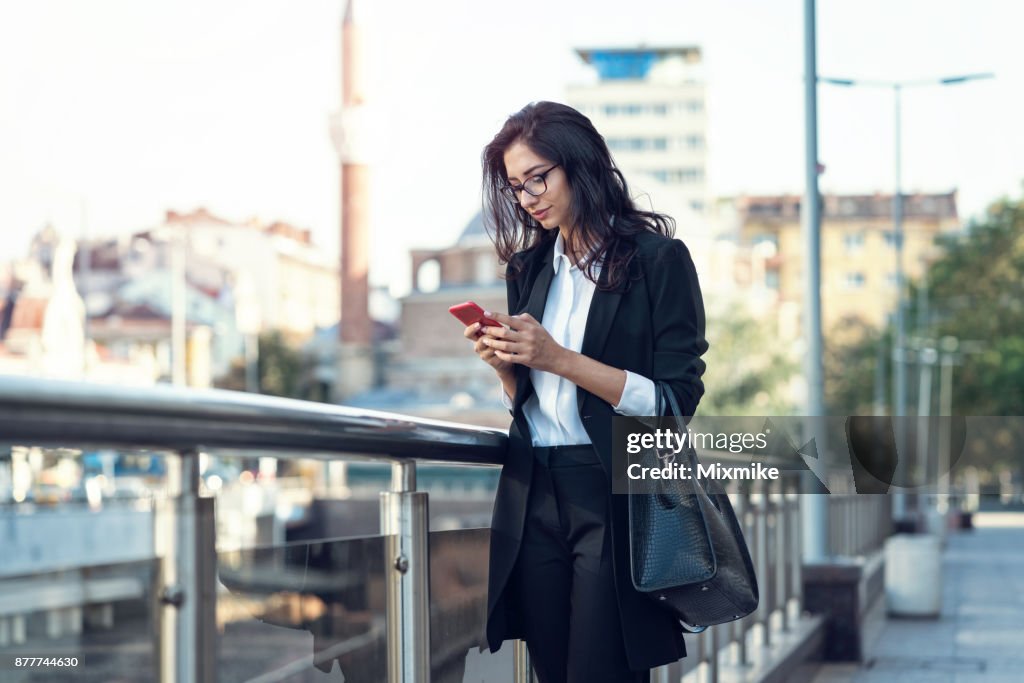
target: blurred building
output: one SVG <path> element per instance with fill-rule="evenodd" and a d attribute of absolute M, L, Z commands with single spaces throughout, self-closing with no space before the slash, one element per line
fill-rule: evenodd
<path fill-rule="evenodd" d="M 258 330 L 278 330 L 294 341 L 306 340 L 317 329 L 333 325 L 339 319 L 340 301 L 339 271 L 335 256 L 312 242 L 311 231 L 278 221 L 263 223 L 255 219 L 243 222 L 225 220 L 201 208 L 190 213 L 167 212 L 164 225 L 138 236 L 150 241 L 161 254 L 161 261 L 167 264 L 167 251 L 173 240 L 183 240 L 189 277 L 206 290 L 233 299 L 235 304 L 253 309 L 249 314 Z"/>
<path fill-rule="evenodd" d="M 71 378 L 83 378 L 86 366 L 84 329 L 85 311 L 83 302 L 75 288 L 72 273 L 75 246 L 73 241 L 60 235 L 48 225 L 33 240 L 30 250 L 40 258 L 13 265 L 8 269 L 6 289 L 0 308 L 0 373 Z"/>
<path fill-rule="evenodd" d="M 844 318 L 857 318 L 877 327 L 885 324 L 896 300 L 896 237 L 892 221 L 892 195 L 878 193 L 873 195 L 823 195 L 821 234 L 821 290 L 823 326 L 826 331 Z M 776 303 L 781 308 L 796 314 L 802 305 L 803 287 L 803 245 L 800 220 L 801 197 L 796 195 L 743 196 L 721 201 L 720 212 L 731 217 L 724 220 L 738 247 L 759 251 L 764 258 L 752 260 L 748 271 L 738 274 L 740 279 L 754 284 L 760 280 L 765 289 L 777 292 Z M 907 281 L 922 276 L 928 262 L 937 256 L 936 237 L 960 230 L 955 191 L 937 194 L 907 194 L 903 198 L 904 270 Z"/>
<path fill-rule="evenodd" d="M 399 411 L 408 414 L 499 427 L 508 427 L 508 412 L 500 403 L 499 384 L 492 369 L 478 359 L 462 335 L 463 326 L 447 310 L 452 305 L 471 300 L 486 309 L 506 311 L 506 291 L 503 273 L 485 229 L 482 214 L 477 214 L 466 226 L 454 245 L 439 249 L 412 250 L 412 292 L 401 300 L 400 335 L 396 345 L 390 348 L 382 366 L 383 386 L 356 395 L 349 403 L 368 408 Z"/>
<path fill-rule="evenodd" d="M 453 349 L 452 331 L 461 334 L 458 321 L 448 313 L 448 308 L 456 303 L 473 300 L 486 310 L 506 311 L 506 288 L 502 275 L 505 269 L 498 262 L 494 246 L 486 233 L 482 214 L 478 213 L 466 226 L 454 245 L 439 249 L 420 249 L 411 251 L 413 291 L 402 300 L 400 337 L 404 353 L 411 358 L 433 358 L 455 354 L 457 358 L 465 357 L 464 348 Z"/>
<path fill-rule="evenodd" d="M 596 83 L 569 86 L 566 97 L 568 103 L 588 116 L 604 137 L 619 166 L 635 189 L 650 191 L 639 174 L 651 177 L 662 185 L 665 192 L 654 197 L 655 206 L 663 204 L 671 197 L 672 203 L 683 203 L 696 214 L 703 215 L 709 210 L 710 198 L 706 181 L 707 145 L 706 89 L 703 77 L 701 48 L 694 46 L 581 49 L 575 51 L 587 63 L 595 68 L 598 78 Z"/>
<path fill-rule="evenodd" d="M 243 355 L 245 337 L 276 329 L 293 345 L 310 339 L 316 331 L 337 325 L 339 294 L 337 264 L 312 243 L 309 232 L 284 223 L 230 222 L 201 209 L 187 214 L 169 211 L 164 224 L 126 236 L 90 240 L 76 245 L 47 226 L 34 237 L 28 256 L 11 265 L 2 283 L 3 304 L 0 308 L 0 371 L 134 384 L 149 384 L 173 379 L 173 328 L 177 308 L 183 324 L 184 383 L 203 388 L 228 372 L 233 361 Z"/>

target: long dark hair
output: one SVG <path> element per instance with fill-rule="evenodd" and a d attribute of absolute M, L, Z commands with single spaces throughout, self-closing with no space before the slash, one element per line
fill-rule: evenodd
<path fill-rule="evenodd" d="M 482 153 L 484 214 L 490 218 L 489 232 L 502 262 L 509 264 L 505 276 L 511 279 L 521 275 L 511 257 L 518 252 L 535 248 L 556 238 L 556 230 L 547 231 L 517 202 L 511 202 L 501 191 L 508 183 L 503 153 L 513 144 L 521 141 L 536 154 L 560 166 L 566 175 L 572 198 L 570 212 L 575 231 L 573 247 L 581 254 L 589 254 L 579 265 L 590 280 L 598 284 L 595 264 L 602 259 L 607 279 L 602 289 L 615 289 L 628 275 L 628 266 L 636 252 L 635 235 L 650 232 L 672 237 L 675 226 L 674 219 L 662 214 L 638 209 L 630 197 L 626 180 L 614 163 L 605 141 L 587 117 L 568 105 L 543 101 L 529 104 L 509 118 Z"/>

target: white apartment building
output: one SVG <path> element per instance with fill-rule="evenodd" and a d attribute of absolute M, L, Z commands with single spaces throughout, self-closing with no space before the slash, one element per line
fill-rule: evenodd
<path fill-rule="evenodd" d="M 209 289 L 217 290 L 224 273 L 230 273 L 233 280 L 230 284 L 235 305 L 251 309 L 244 317 L 251 319 L 247 326 L 265 330 L 279 330 L 296 340 L 309 338 L 317 328 L 326 328 L 338 322 L 340 308 L 340 282 L 336 255 L 314 244 L 309 231 L 279 221 L 266 225 L 254 221 L 234 222 L 220 218 L 201 208 L 189 213 L 168 211 L 165 223 L 153 232 L 162 241 L 184 238 L 187 247 L 190 279 L 206 283 Z"/>
<path fill-rule="evenodd" d="M 711 202 L 706 182 L 707 144 L 706 90 L 703 77 L 701 50 L 696 46 L 577 49 L 577 54 L 597 71 L 597 83 L 571 85 L 567 91 L 567 103 L 584 113 L 604 136 L 615 159 L 634 192 L 649 192 L 656 209 L 661 205 L 684 206 L 697 215 L 707 216 Z"/>

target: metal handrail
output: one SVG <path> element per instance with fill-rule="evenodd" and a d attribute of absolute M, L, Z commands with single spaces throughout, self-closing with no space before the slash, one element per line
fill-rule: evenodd
<path fill-rule="evenodd" d="M 243 448 L 293 453 L 295 457 L 330 457 L 339 453 L 374 455 L 397 459 L 443 460 L 448 462 L 501 465 L 508 437 L 505 431 L 390 413 L 231 391 L 186 389 L 163 386 L 140 388 L 0 375 L 0 439 L 9 442 L 28 439 L 39 445 L 68 443 L 139 447 L 180 451 L 202 447 Z"/>

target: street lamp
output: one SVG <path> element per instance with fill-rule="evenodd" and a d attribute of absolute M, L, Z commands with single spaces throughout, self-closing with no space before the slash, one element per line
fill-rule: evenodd
<path fill-rule="evenodd" d="M 892 207 L 893 233 L 896 246 L 896 285 L 897 291 L 895 313 L 896 338 L 894 344 L 892 357 L 895 371 L 895 392 L 892 414 L 898 418 L 904 416 L 907 397 L 906 363 L 904 358 L 905 330 L 903 290 L 904 277 L 903 254 L 903 210 L 901 180 L 901 96 L 903 89 L 912 87 L 953 85 L 969 81 L 993 78 L 992 73 L 979 73 L 924 80 L 893 81 L 819 77 L 818 82 L 845 87 L 862 86 L 892 89 L 894 101 L 894 187 Z M 894 514 L 898 519 L 904 517 L 906 513 L 904 496 L 898 492 L 894 497 Z M 897 442 L 904 445 L 905 425 L 895 424 Z M 905 448 L 899 447 L 900 452 L 905 452 Z"/>
<path fill-rule="evenodd" d="M 893 360 L 895 367 L 895 390 L 893 414 L 898 417 L 904 416 L 907 396 L 906 367 L 903 356 L 905 340 L 905 329 L 903 291 L 904 279 L 903 252 L 903 209 L 901 183 L 901 94 L 903 89 L 912 87 L 953 85 L 969 81 L 992 78 L 993 73 L 978 73 L 934 79 L 901 81 L 885 81 L 820 77 L 819 82 L 845 87 L 860 86 L 886 88 L 892 89 L 894 98 L 894 188 L 892 207 L 893 233 L 896 246 L 896 281 L 897 295 L 895 318 L 896 336 L 893 353 Z"/>

